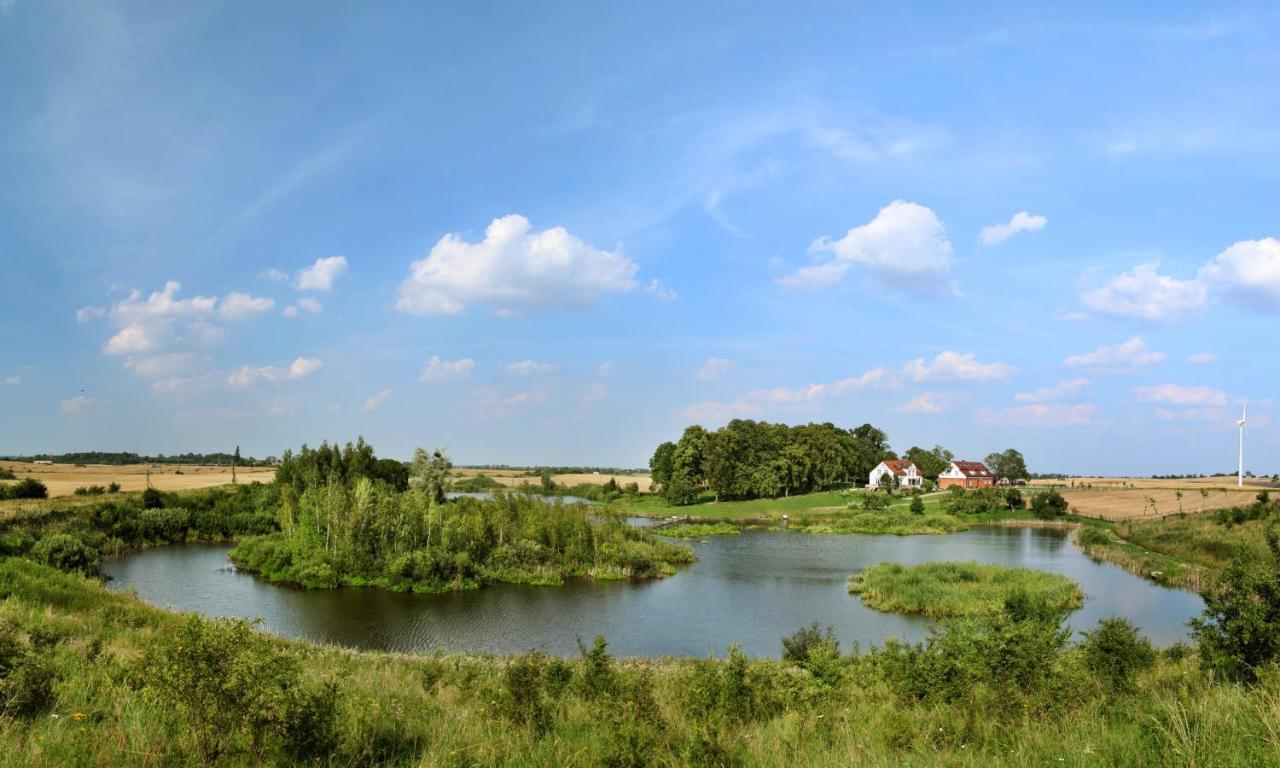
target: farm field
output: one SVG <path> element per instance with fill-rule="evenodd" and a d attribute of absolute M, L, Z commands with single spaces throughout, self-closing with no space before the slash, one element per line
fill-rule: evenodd
<path fill-rule="evenodd" d="M 1251 503 L 1261 489 L 1275 489 L 1280 485 L 1264 478 L 1246 478 L 1244 488 L 1237 487 L 1235 476 L 1216 476 L 1203 478 L 1167 479 L 1115 477 L 1086 477 L 1063 480 L 1035 480 L 1030 484 L 1035 487 L 1058 487 L 1070 504 L 1083 515 L 1110 520 L 1119 520 L 1149 517 L 1159 517 L 1180 512 L 1208 511 Z"/>
<path fill-rule="evenodd" d="M 606 483 L 611 476 L 620 486 L 632 482 L 636 482 L 641 493 L 648 492 L 652 485 L 650 475 L 641 473 L 634 474 L 626 473 L 568 473 L 552 475 L 553 479 L 556 483 L 570 486 L 588 483 Z M 541 481 L 538 475 L 530 475 L 526 469 L 495 469 L 455 468 L 450 472 L 455 479 L 463 479 L 483 475 L 507 486 L 516 487 L 526 483 L 536 485 Z"/>
<path fill-rule="evenodd" d="M 24 462 L 0 461 L 0 468 L 11 470 L 20 479 L 31 478 L 44 482 L 51 497 L 71 496 L 77 488 L 93 485 L 105 486 L 112 482 L 119 483 L 122 491 L 141 491 L 147 487 L 147 471 L 152 486 L 163 491 L 189 490 L 231 483 L 231 471 L 229 467 L 187 465 L 105 465 L 35 464 Z M 237 479 L 243 483 L 256 481 L 269 482 L 274 478 L 274 467 L 242 467 L 237 470 Z"/>

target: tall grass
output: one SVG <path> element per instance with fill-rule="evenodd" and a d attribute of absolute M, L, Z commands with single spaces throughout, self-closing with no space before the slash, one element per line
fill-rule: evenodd
<path fill-rule="evenodd" d="M 936 562 L 910 566 L 893 563 L 879 563 L 850 578 L 848 588 L 850 593 L 860 595 L 865 604 L 877 610 L 921 614 L 935 618 L 943 618 L 996 615 L 1003 611 L 1009 598 L 1018 593 L 1056 612 L 1076 609 L 1082 605 L 1083 595 L 1078 585 L 1063 575 L 1025 569 L 965 562 Z"/>

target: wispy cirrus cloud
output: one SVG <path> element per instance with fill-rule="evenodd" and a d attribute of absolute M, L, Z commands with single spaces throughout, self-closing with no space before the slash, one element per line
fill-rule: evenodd
<path fill-rule="evenodd" d="M 1067 357 L 1063 364 L 1068 367 L 1085 368 L 1106 373 L 1134 373 L 1164 361 L 1167 355 L 1163 352 L 1149 349 L 1142 337 L 1133 337 L 1121 343 L 1111 346 L 1101 346 L 1090 352 Z"/>
<path fill-rule="evenodd" d="M 1025 210 L 1013 215 L 1009 222 L 986 226 L 979 233 L 979 239 L 982 244 L 989 247 L 1003 242 L 1022 232 L 1033 232 L 1041 230 L 1047 225 L 1048 221 L 1047 217 L 1037 214 L 1031 214 Z"/>

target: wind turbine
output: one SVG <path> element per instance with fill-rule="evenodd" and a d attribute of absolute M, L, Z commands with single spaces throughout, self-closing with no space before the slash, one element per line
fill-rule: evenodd
<path fill-rule="evenodd" d="M 1247 400 L 1242 405 L 1242 415 L 1240 419 L 1236 421 L 1238 427 L 1239 433 L 1238 476 L 1238 487 L 1243 487 L 1243 476 L 1244 472 L 1243 465 L 1243 446 L 1245 438 L 1247 434 L 1247 419 L 1246 415 L 1247 409 Z"/>

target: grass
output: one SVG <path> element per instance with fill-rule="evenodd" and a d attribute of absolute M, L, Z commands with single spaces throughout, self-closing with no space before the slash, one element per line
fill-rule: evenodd
<path fill-rule="evenodd" d="M 716 523 L 685 523 L 654 529 L 657 534 L 674 538 L 690 539 L 716 535 L 736 535 L 741 533 L 742 526 L 724 522 Z"/>
<path fill-rule="evenodd" d="M 1003 610 L 1007 598 L 1019 592 L 1056 610 L 1074 610 L 1082 605 L 1083 595 L 1078 586 L 1065 576 L 1035 570 L 965 562 L 942 562 L 909 566 L 893 563 L 880 563 L 850 578 L 849 593 L 860 595 L 865 605 L 881 611 L 921 614 L 934 618 L 950 618 L 996 615 Z"/>
<path fill-rule="evenodd" d="M 722 765 L 779 767 L 799 765 L 966 766 L 986 768 L 1035 765 L 1280 766 L 1280 676 L 1272 675 L 1253 688 L 1217 683 L 1190 658 L 1170 653 L 1138 678 L 1133 693 L 1111 693 L 1083 671 L 1076 651 L 1069 649 L 1051 663 L 1054 683 L 1042 692 L 1004 692 L 978 685 L 961 701 L 905 699 L 867 653 L 834 657 L 826 667 L 759 660 L 634 659 L 592 666 L 586 659 L 563 662 L 469 655 L 425 656 L 360 652 L 266 637 L 265 648 L 294 660 L 307 684 L 336 683 L 336 744 L 317 764 L 337 766 L 471 766 Z M 43 636 L 55 677 L 48 709 L 30 717 L 0 717 L 0 767 L 77 765 L 114 766 L 200 766 L 193 752 L 193 724 L 154 695 L 138 661 L 183 620 L 181 616 L 145 605 L 129 595 L 111 593 L 95 582 L 11 557 L 0 561 L 0 622 L 18 628 L 20 638 Z M 293 764 L 275 755 L 250 756 L 247 742 L 232 742 L 218 766 Z M 524 689 L 512 671 L 540 667 L 541 673 Z M 522 718 L 522 703 L 539 716 Z"/>

